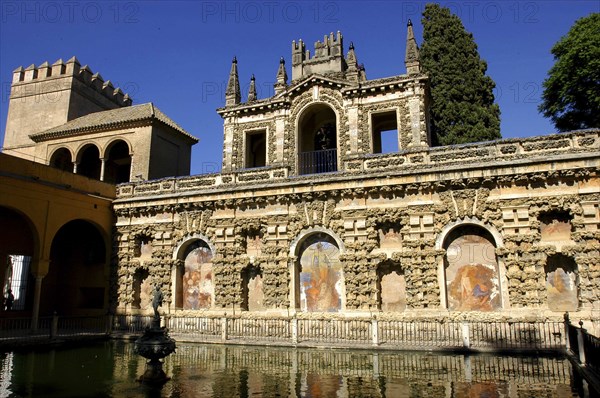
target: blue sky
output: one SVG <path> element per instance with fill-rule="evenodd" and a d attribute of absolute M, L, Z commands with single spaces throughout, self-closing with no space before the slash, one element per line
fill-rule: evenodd
<path fill-rule="evenodd" d="M 17 67 L 69 59 L 73 55 L 132 96 L 135 104 L 152 102 L 201 141 L 193 149 L 192 174 L 220 171 L 223 133 L 221 119 L 214 110 L 224 105 L 224 93 L 232 57 L 237 56 L 244 101 L 251 75 L 255 73 L 259 99 L 271 96 L 280 57 L 284 57 L 291 77 L 291 40 L 303 39 L 311 51 L 315 42 L 331 32 L 342 31 L 346 53 L 350 41 L 354 43 L 359 63 L 364 63 L 369 79 L 405 73 L 404 58 L 407 19 L 412 19 L 419 44 L 422 32 L 420 20 L 425 1 L 125 1 L 18 1 L 2 0 L 0 4 L 0 77 L 1 87 L 0 118 L 0 142 L 3 141 L 12 72 Z M 454 1 L 440 2 L 461 17 L 467 30 L 473 34 L 481 56 L 488 62 L 488 73 L 497 84 L 496 98 L 501 110 L 501 134 L 506 138 L 548 134 L 556 131 L 551 123 L 537 112 L 543 81 L 554 62 L 550 50 L 554 43 L 565 34 L 576 20 L 593 12 L 600 12 L 600 1 L 519 1 Z"/>

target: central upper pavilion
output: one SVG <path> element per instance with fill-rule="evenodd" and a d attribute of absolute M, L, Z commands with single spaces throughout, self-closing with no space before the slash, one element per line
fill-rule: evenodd
<path fill-rule="evenodd" d="M 223 172 L 229 172 L 260 167 L 281 167 L 287 169 L 289 175 L 304 175 L 348 170 L 354 159 L 383 152 L 382 139 L 383 133 L 394 136 L 394 151 L 429 147 L 430 138 L 427 115 L 428 97 L 428 77 L 421 72 L 418 49 L 413 32 L 412 25 L 409 21 L 405 62 L 407 73 L 385 78 L 367 80 L 364 66 L 358 64 L 355 48 L 351 42 L 345 58 L 342 33 L 331 34 L 316 42 L 312 57 L 302 40 L 292 43 L 292 80 L 289 84 L 284 59 L 280 60 L 273 96 L 265 99 L 257 99 L 254 76 L 251 80 L 247 101 L 242 103 L 236 58 L 233 59 L 226 94 L 226 105 L 217 111 L 224 118 Z"/>

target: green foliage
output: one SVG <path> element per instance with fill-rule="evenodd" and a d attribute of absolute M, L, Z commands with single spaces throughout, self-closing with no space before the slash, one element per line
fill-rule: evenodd
<path fill-rule="evenodd" d="M 423 44 L 420 52 L 422 69 L 429 75 L 431 88 L 431 130 L 433 145 L 447 145 L 491 140 L 500 138 L 500 111 L 498 105 L 494 103 L 493 91 L 495 84 L 491 78 L 485 75 L 487 68 L 486 62 L 480 58 L 472 34 L 468 33 L 458 17 L 450 13 L 449 9 L 436 4 L 427 4 L 423 13 Z"/>
<path fill-rule="evenodd" d="M 546 117 L 550 118 L 558 130 L 563 131 L 595 127 L 600 127 L 600 13 L 595 13 L 577 20 L 568 33 L 555 44 L 551 51 L 557 61 L 548 73 L 548 78 L 543 82 L 544 90 L 539 110 Z"/>

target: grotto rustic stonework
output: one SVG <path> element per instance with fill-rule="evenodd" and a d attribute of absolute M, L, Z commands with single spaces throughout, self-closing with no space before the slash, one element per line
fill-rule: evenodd
<path fill-rule="evenodd" d="M 237 59 L 232 64 L 224 107 L 217 111 L 224 119 L 223 169 L 221 173 L 126 183 L 117 186 L 112 289 L 112 309 L 119 314 L 150 314 L 148 292 L 157 284 L 164 293 L 164 313 L 193 317 L 235 314 L 263 319 L 280 316 L 315 317 L 372 317 L 383 319 L 561 320 L 565 310 L 595 329 L 600 309 L 600 130 L 586 130 L 529 138 L 431 148 L 428 124 L 428 77 L 420 71 L 418 49 L 409 24 L 406 62 L 407 74 L 369 81 L 352 44 L 345 57 L 342 34 L 329 35 L 317 43 L 312 57 L 302 41 L 292 43 L 292 79 L 289 83 L 284 59 L 280 61 L 274 97 L 258 100 L 251 87 L 248 101 L 241 102 Z M 383 131 L 397 134 L 397 150 L 384 154 L 381 142 Z"/>

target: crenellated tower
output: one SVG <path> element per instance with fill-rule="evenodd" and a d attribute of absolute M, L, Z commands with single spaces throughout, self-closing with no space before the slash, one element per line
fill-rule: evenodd
<path fill-rule="evenodd" d="M 63 124 L 76 118 L 96 112 L 130 106 L 133 100 L 119 88 L 115 88 L 109 80 L 105 81 L 99 73 L 94 73 L 87 65 L 82 67 L 75 56 L 65 62 L 61 58 L 51 65 L 47 61 L 38 66 L 32 65 L 26 68 L 20 67 L 14 70 L 9 102 L 8 114 L 3 147 L 3 152 L 32 160 L 35 152 L 35 143 L 29 136 Z"/>
<path fill-rule="evenodd" d="M 311 74 L 317 74 L 342 77 L 347 68 L 346 61 L 343 54 L 343 35 L 338 31 L 336 35 L 332 33 L 325 35 L 323 41 L 317 41 L 314 45 L 314 55 L 312 58 L 309 50 L 306 50 L 304 42 L 300 39 L 298 43 L 292 41 L 292 81 L 296 81 Z"/>

